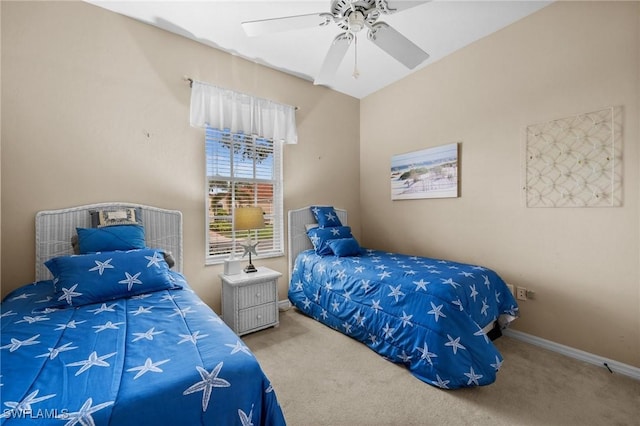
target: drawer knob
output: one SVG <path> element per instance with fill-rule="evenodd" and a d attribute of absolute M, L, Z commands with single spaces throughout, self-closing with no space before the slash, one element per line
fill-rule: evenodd
<path fill-rule="evenodd" d="M 256 293 L 255 297 L 258 298 L 260 297 L 260 293 Z"/>
<path fill-rule="evenodd" d="M 257 315 L 257 319 L 259 320 L 262 319 L 262 315 Z"/>

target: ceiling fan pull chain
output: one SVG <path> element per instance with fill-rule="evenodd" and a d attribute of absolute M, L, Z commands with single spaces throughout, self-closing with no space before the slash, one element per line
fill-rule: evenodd
<path fill-rule="evenodd" d="M 358 63 L 357 62 L 358 59 L 357 54 L 357 34 L 354 34 L 354 52 L 355 56 L 354 65 L 354 70 L 352 76 L 354 79 L 358 79 L 358 78 L 360 74 L 357 67 Z"/>

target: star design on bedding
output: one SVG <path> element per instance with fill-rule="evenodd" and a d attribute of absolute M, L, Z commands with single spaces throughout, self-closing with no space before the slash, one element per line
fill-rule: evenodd
<path fill-rule="evenodd" d="M 473 273 L 462 271 L 464 272 L 460 272 L 459 275 L 461 275 L 465 277 L 470 278 L 468 277 L 474 278 L 474 277 Z"/>
<path fill-rule="evenodd" d="M 474 283 L 470 287 L 471 292 L 469 297 L 472 298 L 473 298 L 474 302 L 476 301 L 476 298 L 479 294 Z"/>
<path fill-rule="evenodd" d="M 372 287 L 370 284 L 370 280 L 366 279 L 362 279 L 360 283 L 362 288 L 363 289 L 366 294 Z"/>
<path fill-rule="evenodd" d="M 50 302 L 53 298 L 52 296 L 46 296 L 44 299 L 38 300 L 34 303 L 46 303 Z"/>
<path fill-rule="evenodd" d="M 328 318 L 328 314 L 327 310 L 323 308 L 321 311 L 321 312 L 320 316 L 324 319 L 326 320 Z"/>
<path fill-rule="evenodd" d="M 395 332 L 395 328 L 391 327 L 390 327 L 389 323 L 386 323 L 384 328 L 382 330 L 384 334 L 384 338 L 387 339 L 393 339 L 393 333 Z"/>
<path fill-rule="evenodd" d="M 353 291 L 350 291 L 346 290 L 343 292 L 343 296 L 345 300 L 345 302 L 350 301 L 351 301 L 351 295 Z"/>
<path fill-rule="evenodd" d="M 72 320 L 64 324 L 56 324 L 59 326 L 53 330 L 61 330 L 69 328 L 75 329 L 78 324 L 81 324 L 87 322 L 86 320 L 79 321 L 73 320 Z"/>
<path fill-rule="evenodd" d="M 124 322 L 120 322 L 114 323 L 108 320 L 105 324 L 96 326 L 91 326 L 96 329 L 95 333 L 98 333 L 108 329 L 112 329 L 116 330 L 120 328 L 117 326 L 124 324 Z"/>
<path fill-rule="evenodd" d="M 454 305 L 458 306 L 460 311 L 462 311 L 464 310 L 463 305 L 460 299 L 459 298 L 451 302 Z"/>
<path fill-rule="evenodd" d="M 443 313 L 441 311 L 444 305 L 440 305 L 436 306 L 433 302 L 430 302 L 432 308 L 433 309 L 427 312 L 429 314 L 433 314 L 435 322 L 438 322 L 439 317 L 446 318 L 447 316 Z"/>
<path fill-rule="evenodd" d="M 454 289 L 457 287 L 461 287 L 461 285 L 460 284 L 455 282 L 452 278 L 448 278 L 450 279 L 441 279 L 441 280 L 443 284 L 447 284 L 451 285 Z"/>
<path fill-rule="evenodd" d="M 137 332 L 131 333 L 136 337 L 131 341 L 134 342 L 138 341 L 142 339 L 153 340 L 154 336 L 157 335 L 164 333 L 164 331 L 155 331 L 155 327 L 150 328 L 150 329 L 143 333 Z"/>
<path fill-rule="evenodd" d="M 302 303 L 304 304 L 304 308 L 308 310 L 312 302 L 312 301 L 307 298 L 305 298 L 305 299 Z M 335 301 L 334 303 L 336 303 Z"/>
<path fill-rule="evenodd" d="M 412 357 L 411 355 L 406 354 L 405 350 L 404 350 L 403 349 L 402 354 L 399 355 L 399 359 L 404 363 L 408 363 L 411 361 Z"/>
<path fill-rule="evenodd" d="M 16 323 L 21 323 L 25 322 L 31 324 L 38 322 L 50 320 L 50 318 L 43 316 L 23 316 L 23 320 L 16 321 Z"/>
<path fill-rule="evenodd" d="M 72 366 L 82 366 L 75 374 L 76 377 L 86 371 L 93 366 L 108 367 L 111 365 L 104 360 L 113 356 L 118 352 L 114 352 L 102 356 L 98 356 L 96 351 L 94 351 L 90 354 L 88 359 L 71 363 L 66 365 L 67 367 Z"/>
<path fill-rule="evenodd" d="M 502 366 L 503 361 L 501 361 L 496 355 L 495 359 L 495 363 L 490 364 L 496 371 L 500 370 Z"/>
<path fill-rule="evenodd" d="M 484 284 L 488 287 L 486 288 L 490 288 L 491 283 L 487 275 L 483 275 L 484 280 Z"/>
<path fill-rule="evenodd" d="M 423 281 L 425 280 L 421 278 L 419 281 L 413 281 L 413 285 L 414 283 L 416 286 L 415 292 L 421 289 L 425 291 L 427 291 L 426 286 L 431 283 L 427 281 Z"/>
<path fill-rule="evenodd" d="M 36 356 L 36 358 L 43 357 L 47 357 L 52 360 L 56 358 L 61 352 L 69 351 L 74 349 L 78 349 L 78 347 L 75 347 L 69 346 L 73 344 L 72 342 L 69 342 L 65 344 L 56 348 L 48 348 L 49 352 L 39 355 Z"/>
<path fill-rule="evenodd" d="M 354 273 L 362 273 L 364 271 L 364 267 L 362 266 L 357 266 L 354 271 L 356 272 Z"/>
<path fill-rule="evenodd" d="M 209 336 L 206 334 L 200 335 L 200 331 L 195 331 L 194 333 L 190 334 L 178 334 L 178 336 L 182 338 L 178 343 L 179 344 L 185 343 L 186 342 L 190 342 L 194 344 L 196 344 L 198 340 Z"/>
<path fill-rule="evenodd" d="M 436 379 L 438 380 L 431 382 L 435 385 L 439 387 L 444 389 L 448 389 L 449 388 L 448 385 L 450 382 L 449 380 L 444 380 L 438 375 L 436 375 Z"/>
<path fill-rule="evenodd" d="M 427 343 L 425 341 L 422 348 L 418 347 L 416 349 L 421 353 L 421 357 L 420 358 L 427 361 L 430 365 L 434 365 L 431 359 L 432 358 L 438 357 L 438 355 L 429 351 Z"/>
<path fill-rule="evenodd" d="M 134 376 L 133 380 L 137 379 L 143 375 L 148 372 L 154 372 L 161 373 L 164 371 L 157 367 L 170 361 L 170 359 L 167 359 L 160 361 L 154 363 L 150 358 L 146 358 L 144 365 L 140 366 L 134 367 L 127 369 L 128 372 L 138 371 L 138 373 Z"/>
<path fill-rule="evenodd" d="M 99 271 L 99 275 L 103 275 L 105 269 L 114 269 L 115 267 L 109 263 L 114 259 L 112 258 L 111 258 L 107 260 L 103 262 L 102 262 L 98 260 L 94 260 L 96 266 L 88 270 L 91 272 L 95 271 Z"/>
<path fill-rule="evenodd" d="M 152 295 L 148 293 L 142 293 L 144 294 L 140 294 L 131 296 L 131 299 L 134 300 L 142 300 L 151 297 Z"/>
<path fill-rule="evenodd" d="M 403 328 L 408 325 L 412 327 L 413 327 L 413 322 L 412 324 L 411 320 L 413 317 L 413 315 L 408 315 L 403 309 L 401 318 L 399 319 L 403 322 L 402 323 Z"/>
<path fill-rule="evenodd" d="M 381 278 L 379 279 L 382 280 L 391 276 L 392 275 L 391 273 L 387 271 L 384 271 L 377 275 Z"/>
<path fill-rule="evenodd" d="M 77 297 L 82 295 L 82 293 L 76 292 L 75 291 L 76 287 L 77 289 L 78 284 L 74 284 L 71 288 L 67 289 L 68 288 L 63 288 L 60 290 L 64 293 L 58 299 L 58 301 L 66 300 L 67 304 L 72 305 L 72 299 L 73 297 Z"/>
<path fill-rule="evenodd" d="M 125 272 L 125 274 L 126 278 L 120 281 L 118 281 L 118 283 L 127 285 L 128 291 L 131 291 L 134 285 L 137 284 L 144 284 L 137 278 L 140 276 L 141 272 L 135 273 L 137 274 L 132 275 L 127 272 Z"/>
<path fill-rule="evenodd" d="M 11 343 L 0 347 L 0 349 L 9 349 L 9 352 L 14 352 L 19 349 L 23 346 L 27 346 L 34 345 L 40 343 L 40 341 L 35 340 L 40 337 L 40 333 L 27 339 L 21 341 L 21 340 L 15 338 L 11 338 Z"/>
<path fill-rule="evenodd" d="M 501 298 L 500 300 L 501 292 L 495 291 L 495 297 L 496 303 L 498 303 L 499 305 Z"/>
<path fill-rule="evenodd" d="M 40 390 L 37 389 L 25 397 L 22 401 L 18 402 L 12 401 L 5 401 L 4 404 L 9 408 L 4 410 L 0 418 L 10 418 L 16 416 L 20 417 L 21 416 L 27 415 L 33 412 L 31 405 L 51 398 L 56 396 L 56 394 L 51 394 L 40 397 L 37 396 Z"/>
<path fill-rule="evenodd" d="M 485 317 L 487 315 L 487 311 L 489 307 L 489 306 L 487 303 L 487 298 L 485 298 L 482 302 L 481 315 L 482 313 Z"/>
<path fill-rule="evenodd" d="M 474 336 L 479 336 L 483 337 L 486 343 L 490 343 L 490 341 L 485 331 L 481 328 L 479 328 L 474 334 Z"/>
<path fill-rule="evenodd" d="M 99 404 L 95 406 L 92 406 L 93 403 L 92 398 L 88 398 L 78 412 L 66 412 L 57 416 L 58 419 L 63 420 L 68 420 L 64 426 L 72 426 L 79 424 L 83 426 L 88 425 L 94 426 L 96 421 L 92 418 L 92 414 L 109 406 L 113 405 L 114 401 L 110 401 Z"/>
<path fill-rule="evenodd" d="M 242 426 L 253 426 L 252 418 L 253 414 L 253 405 L 252 403 L 252 407 L 248 415 L 243 410 L 239 409 L 238 408 L 238 413 L 240 421 Z"/>
<path fill-rule="evenodd" d="M 345 333 L 348 334 L 351 332 L 352 327 L 353 326 L 345 321 L 342 325 L 342 326 L 345 330 Z"/>
<path fill-rule="evenodd" d="M 15 315 L 17 315 L 17 313 L 12 311 L 13 310 L 8 310 L 10 311 L 5 312 L 0 315 L 0 318 L 3 318 Z"/>
<path fill-rule="evenodd" d="M 182 309 L 178 308 L 174 308 L 174 313 L 170 315 L 168 316 L 170 317 L 176 316 L 178 315 L 184 318 L 190 313 L 193 313 L 192 308 L 191 306 L 188 306 Z"/>
<path fill-rule="evenodd" d="M 387 296 L 389 297 L 393 297 L 394 298 L 396 303 L 398 302 L 400 297 L 405 295 L 406 294 L 401 291 L 401 285 L 394 287 L 390 285 L 389 284 L 389 289 L 390 287 L 391 291 Z"/>
<path fill-rule="evenodd" d="M 447 333 L 447 338 L 450 340 L 443 345 L 452 347 L 453 353 L 456 354 L 458 349 L 462 349 L 466 350 L 466 347 L 461 344 L 460 343 L 460 337 L 455 338 L 455 339 L 448 334 Z"/>
<path fill-rule="evenodd" d="M 366 318 L 364 315 L 362 315 L 360 310 L 358 310 L 353 316 L 354 320 L 355 318 L 356 324 L 360 327 L 364 327 L 364 322 Z"/>
<path fill-rule="evenodd" d="M 217 387 L 230 387 L 231 385 L 228 381 L 218 377 L 223 366 L 224 362 L 220 362 L 210 373 L 205 369 L 199 366 L 195 366 L 200 375 L 202 380 L 187 388 L 183 393 L 185 396 L 192 393 L 203 391 L 202 400 L 202 406 L 203 412 L 206 412 L 213 389 Z"/>
<path fill-rule="evenodd" d="M 381 300 L 372 300 L 372 308 L 376 314 L 380 311 L 382 311 L 383 310 L 380 304 L 381 302 Z"/>
<path fill-rule="evenodd" d="M 480 374 L 476 374 L 472 366 L 470 369 L 469 373 L 465 373 L 463 374 L 469 378 L 467 385 L 469 385 L 473 384 L 477 386 L 479 386 L 479 384 L 478 380 L 484 376 Z"/>
<path fill-rule="evenodd" d="M 116 304 L 113 304 L 109 306 L 106 305 L 106 303 L 102 303 L 100 307 L 96 309 L 90 310 L 87 312 L 91 312 L 95 315 L 99 314 L 103 312 L 115 312 L 114 306 L 115 308 Z"/>
<path fill-rule="evenodd" d="M 10 301 L 14 301 L 22 299 L 26 299 L 36 294 L 34 293 L 22 293 L 22 294 L 15 296 L 7 300 Z"/>
<path fill-rule="evenodd" d="M 167 295 L 163 295 L 160 301 L 161 302 L 169 301 L 173 302 L 177 299 L 178 299 L 182 298 L 178 295 L 170 294 L 165 294 Z"/>
<path fill-rule="evenodd" d="M 154 252 L 153 256 L 143 256 L 150 262 L 147 264 L 147 268 L 151 267 L 152 266 L 160 267 L 160 261 L 164 260 L 164 258 L 158 251 Z"/>
<path fill-rule="evenodd" d="M 142 314 L 150 314 L 152 313 L 151 310 L 153 307 L 154 306 L 149 306 L 147 307 L 143 306 L 139 306 L 137 310 L 131 311 L 128 312 L 132 314 L 135 316 Z"/>
<path fill-rule="evenodd" d="M 232 355 L 236 353 L 241 352 L 246 354 L 250 356 L 253 356 L 248 347 L 245 345 L 239 340 L 237 340 L 235 344 L 225 344 L 225 346 L 232 348 L 232 349 L 230 353 Z"/>

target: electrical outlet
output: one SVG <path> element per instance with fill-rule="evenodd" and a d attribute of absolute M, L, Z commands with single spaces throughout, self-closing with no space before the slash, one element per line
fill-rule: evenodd
<path fill-rule="evenodd" d="M 519 300 L 527 300 L 527 289 L 523 287 L 517 287 L 516 290 L 516 298 Z"/>

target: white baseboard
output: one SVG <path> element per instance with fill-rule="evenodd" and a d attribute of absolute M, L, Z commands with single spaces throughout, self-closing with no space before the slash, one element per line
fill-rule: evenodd
<path fill-rule="evenodd" d="M 640 368 L 608 359 L 577 349 L 573 348 L 515 330 L 507 329 L 502 333 L 509 337 L 567 356 L 572 358 L 608 369 L 612 372 L 618 373 L 640 381 Z"/>
<path fill-rule="evenodd" d="M 280 311 L 285 311 L 291 308 L 291 302 L 287 299 L 282 300 L 278 301 L 278 307 Z"/>

